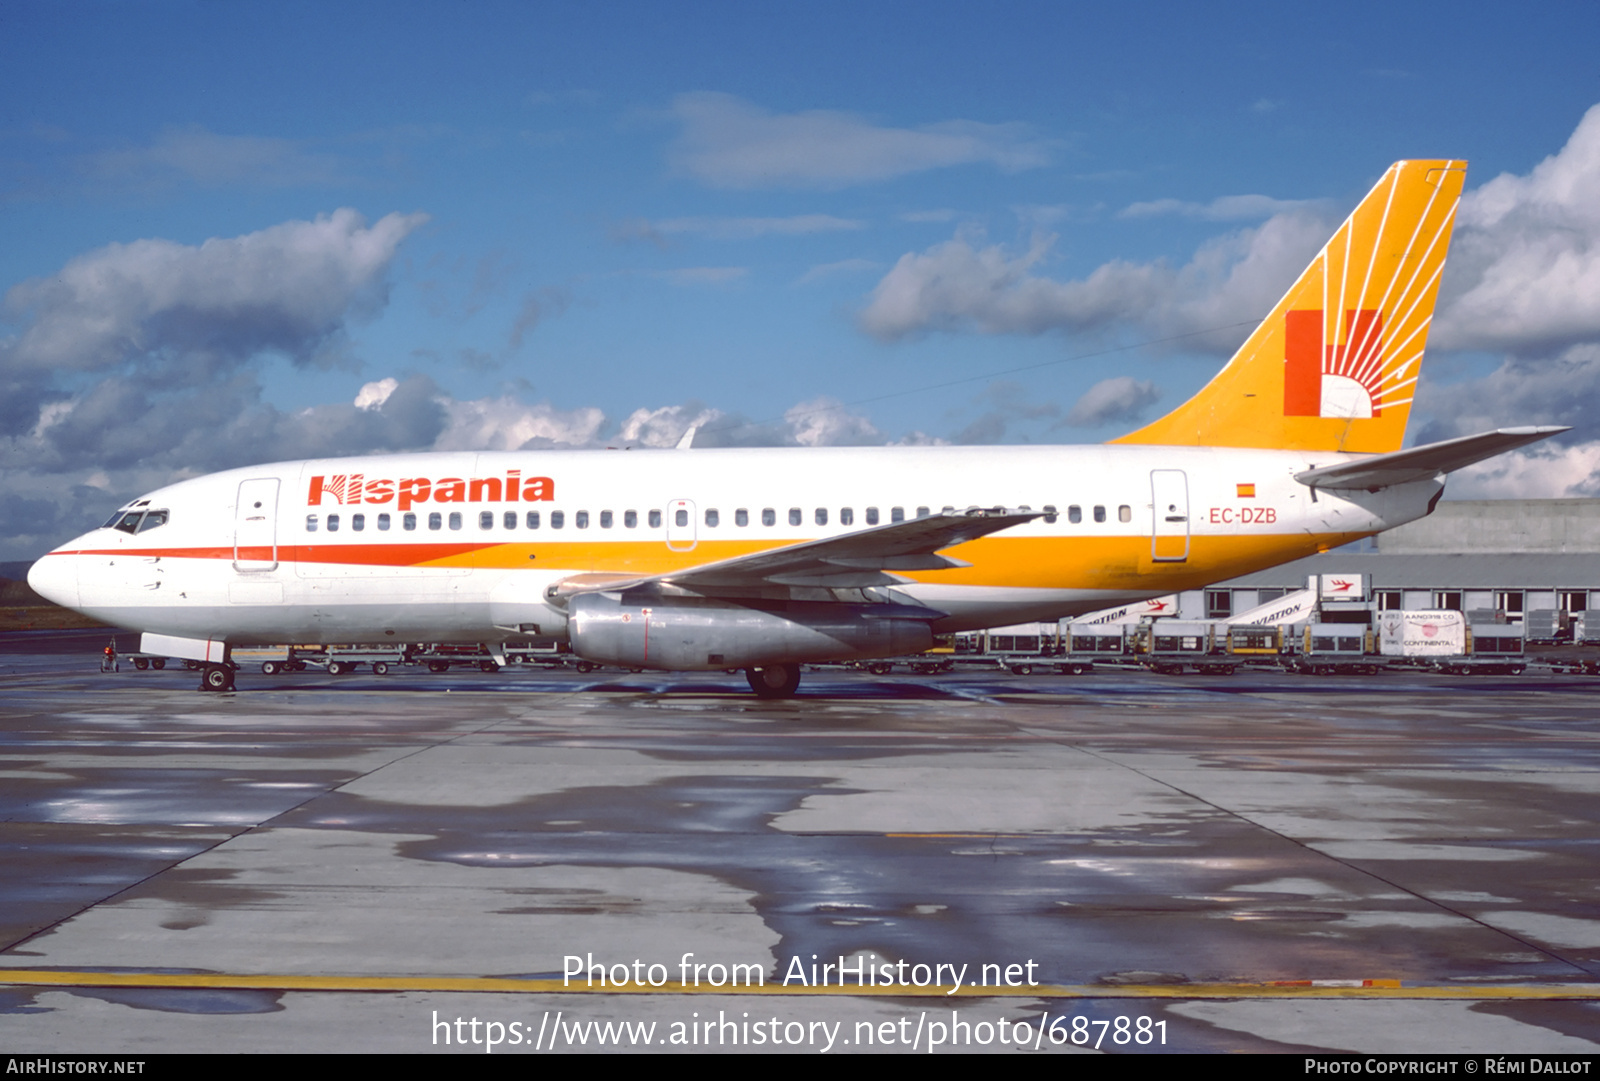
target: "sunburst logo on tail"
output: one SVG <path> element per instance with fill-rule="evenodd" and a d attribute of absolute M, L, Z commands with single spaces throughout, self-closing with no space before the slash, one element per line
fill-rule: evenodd
<path fill-rule="evenodd" d="M 1392 369 L 1386 350 L 1382 312 L 1374 308 L 1344 311 L 1342 340 L 1324 342 L 1325 314 L 1322 310 L 1293 310 L 1284 314 L 1285 354 L 1284 415 L 1339 418 L 1372 418 L 1381 416 L 1384 406 L 1408 403 L 1415 376 L 1405 379 L 1410 363 Z"/>

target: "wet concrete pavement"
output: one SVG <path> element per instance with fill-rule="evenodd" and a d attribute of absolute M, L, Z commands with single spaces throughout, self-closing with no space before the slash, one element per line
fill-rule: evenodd
<path fill-rule="evenodd" d="M 1592 677 L 1387 675 L 1373 678 L 964 675 L 908 678 L 809 672 L 796 701 L 756 702 L 738 677 L 546 672 L 240 675 L 238 694 L 201 695 L 185 671 L 96 673 L 94 654 L 65 636 L 12 637 L 0 652 L 0 943 L 0 1026 L 12 1050 L 128 1053 L 188 1050 L 484 1051 L 456 1018 L 498 1022 L 501 1052 L 598 1047 L 588 1021 L 658 1025 L 651 1033 L 614 1030 L 604 1047 L 705 1050 L 697 1025 L 713 1020 L 712 1048 L 818 1050 L 834 1024 L 832 1051 L 924 1049 L 940 1023 L 971 1050 L 1014 1048 L 1032 1031 L 1041 1050 L 1073 1050 L 1072 1029 L 1111 1051 L 1589 1052 L 1600 1043 L 1600 746 Z M 813 964 L 854 958 L 899 974 L 1023 970 L 1007 993 L 804 994 L 770 986 Z M 763 971 L 767 993 L 581 993 L 559 985 L 568 955 L 681 977 L 684 953 L 696 964 Z M 192 987 L 39 986 L 34 972 L 214 975 L 262 986 Z M 1223 983 L 1400 980 L 1403 990 L 1350 990 L 1342 1000 Z M 516 978 L 529 990 L 463 992 L 455 979 Z M 394 990 L 317 989 L 374 976 L 403 978 Z"/>

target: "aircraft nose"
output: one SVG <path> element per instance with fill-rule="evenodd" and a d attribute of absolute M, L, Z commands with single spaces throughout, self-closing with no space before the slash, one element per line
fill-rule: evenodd
<path fill-rule="evenodd" d="M 52 602 L 65 607 L 76 608 L 80 602 L 78 579 L 78 560 L 72 556 L 51 553 L 37 560 L 28 571 L 27 581 L 31 589 Z"/>

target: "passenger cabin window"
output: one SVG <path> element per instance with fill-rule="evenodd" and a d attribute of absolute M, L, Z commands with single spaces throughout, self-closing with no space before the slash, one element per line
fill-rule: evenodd
<path fill-rule="evenodd" d="M 788 513 L 788 521 L 790 526 L 798 526 L 802 524 L 803 518 L 803 512 L 799 507 L 791 508 Z"/>
<path fill-rule="evenodd" d="M 866 508 L 865 519 L 867 525 L 874 526 L 879 524 L 879 509 L 875 506 Z"/>
<path fill-rule="evenodd" d="M 763 508 L 761 515 L 761 519 L 762 525 L 770 527 L 776 525 L 776 513 L 774 508 Z"/>
<path fill-rule="evenodd" d="M 535 530 L 539 529 L 541 524 L 541 513 L 538 511 L 527 511 L 525 518 L 526 529 Z"/>
<path fill-rule="evenodd" d="M 717 527 L 720 523 L 720 519 L 719 510 L 712 508 L 708 508 L 705 512 L 704 520 L 707 527 Z"/>
<path fill-rule="evenodd" d="M 660 510 L 653 509 L 648 512 L 648 524 L 650 528 L 657 529 L 661 528 L 662 524 L 662 514 Z"/>
<path fill-rule="evenodd" d="M 514 530 L 517 528 L 518 516 L 516 511 L 507 511 L 503 513 L 503 527 L 508 530 Z"/>
<path fill-rule="evenodd" d="M 613 529 L 614 521 L 613 511 L 605 510 L 600 513 L 600 526 L 604 529 Z"/>
<path fill-rule="evenodd" d="M 918 506 L 916 509 L 916 517 L 920 519 L 930 516 L 930 509 L 926 506 Z"/>
<path fill-rule="evenodd" d="M 841 508 L 839 520 L 842 526 L 849 526 L 853 524 L 853 508 Z"/>
<path fill-rule="evenodd" d="M 826 526 L 828 523 L 828 512 L 826 508 L 815 508 L 814 515 L 815 524 L 819 526 Z"/>
<path fill-rule="evenodd" d="M 387 512 L 380 512 L 377 517 L 377 527 L 379 531 L 388 531 L 391 527 L 391 515 Z"/>
<path fill-rule="evenodd" d="M 590 522 L 589 511 L 581 510 L 575 513 L 575 527 L 579 529 L 588 529 Z"/>
<path fill-rule="evenodd" d="M 632 510 L 624 511 L 624 524 L 625 528 L 632 529 L 636 528 L 638 523 L 638 516 L 636 511 Z"/>
<path fill-rule="evenodd" d="M 1082 511 L 1080 506 L 1071 504 L 1068 508 L 1068 521 L 1072 524 L 1079 524 L 1082 520 Z"/>
<path fill-rule="evenodd" d="M 1127 523 L 1131 522 L 1131 507 L 1128 505 L 1120 505 L 1118 509 L 1118 522 Z"/>
<path fill-rule="evenodd" d="M 403 515 L 402 525 L 404 530 L 409 531 L 414 531 L 417 527 L 417 514 L 408 512 Z"/>
<path fill-rule="evenodd" d="M 491 530 L 494 525 L 494 513 L 491 511 L 481 511 L 479 515 L 479 528 L 482 530 Z"/>
<path fill-rule="evenodd" d="M 737 508 L 735 514 L 735 525 L 739 527 L 747 527 L 749 524 L 749 511 L 745 508 Z"/>
<path fill-rule="evenodd" d="M 340 527 L 340 515 L 336 514 L 329 514 L 326 519 L 326 527 L 328 532 L 336 532 Z"/>
<path fill-rule="evenodd" d="M 360 513 L 351 514 L 351 529 L 354 531 L 363 531 L 365 526 L 365 515 Z"/>
<path fill-rule="evenodd" d="M 1093 509 L 1093 518 L 1095 522 L 1102 523 L 1106 521 L 1106 508 L 1102 505 L 1096 505 Z"/>
<path fill-rule="evenodd" d="M 428 526 L 429 530 L 437 531 L 441 529 L 443 524 L 443 518 L 441 512 L 431 512 L 428 517 Z"/>
<path fill-rule="evenodd" d="M 1053 524 L 1057 522 L 1058 518 L 1057 510 L 1054 505 L 1044 505 L 1043 509 L 1044 513 L 1044 521 L 1048 524 Z"/>
<path fill-rule="evenodd" d="M 560 529 L 564 528 L 565 520 L 564 512 L 559 510 L 550 512 L 550 528 L 555 529 Z"/>
<path fill-rule="evenodd" d="M 674 519 L 676 527 L 687 527 L 689 523 L 688 511 L 683 508 L 678 508 L 675 512 Z"/>
<path fill-rule="evenodd" d="M 905 521 L 905 511 L 903 507 L 899 506 L 895 506 L 891 508 L 891 523 L 898 523 Z"/>
<path fill-rule="evenodd" d="M 449 528 L 452 530 L 460 530 L 462 527 L 463 520 L 461 512 L 451 512 L 449 515 Z"/>
<path fill-rule="evenodd" d="M 314 533 L 318 530 L 318 515 L 312 514 L 307 516 L 306 521 L 306 531 Z"/>

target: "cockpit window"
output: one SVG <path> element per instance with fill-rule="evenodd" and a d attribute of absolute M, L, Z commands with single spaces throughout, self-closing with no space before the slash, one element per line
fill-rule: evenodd
<path fill-rule="evenodd" d="M 120 510 L 111 516 L 102 528 L 113 528 L 131 534 L 141 533 L 162 526 L 168 522 L 170 515 L 169 510 L 146 510 L 142 506 L 127 510 Z"/>

